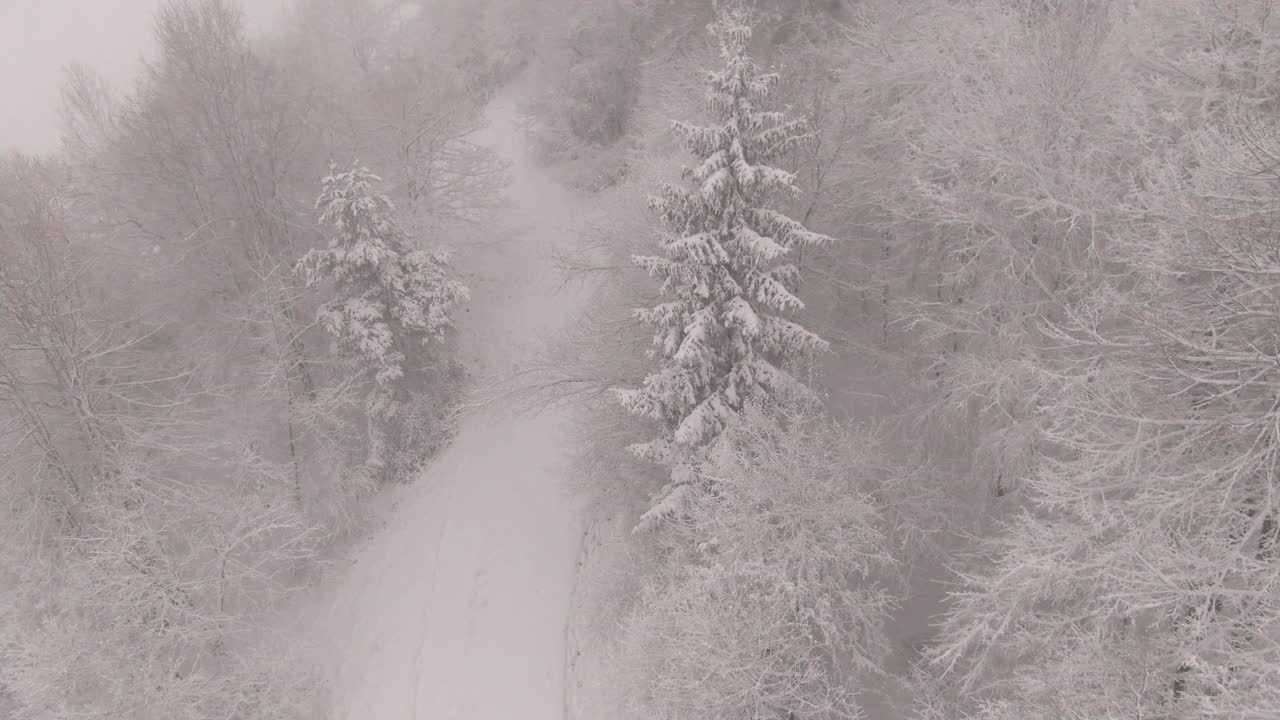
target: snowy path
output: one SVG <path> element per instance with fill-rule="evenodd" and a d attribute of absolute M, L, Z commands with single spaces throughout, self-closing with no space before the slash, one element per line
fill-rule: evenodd
<path fill-rule="evenodd" d="M 565 455 L 561 413 L 511 417 L 490 409 L 465 419 L 452 445 L 435 460 L 417 483 L 402 490 L 386 524 L 358 553 L 348 576 L 340 582 L 328 621 L 333 632 L 335 717 L 356 720 L 559 720 L 564 717 L 565 625 L 581 529 L 577 508 L 561 487 Z M 474 300 L 462 323 L 462 353 L 483 372 L 505 371 L 529 342 L 546 336 L 567 318 L 578 300 L 556 290 L 556 278 L 544 250 L 560 238 L 576 211 L 571 198 L 525 158 L 511 99 L 501 95 L 489 109 L 490 127 L 480 140 L 513 162 L 510 194 L 521 231 L 497 234 L 481 253 L 470 252 L 466 266 Z"/>

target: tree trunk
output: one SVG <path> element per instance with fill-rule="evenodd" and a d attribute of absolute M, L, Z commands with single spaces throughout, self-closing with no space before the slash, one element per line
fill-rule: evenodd
<path fill-rule="evenodd" d="M 384 480 L 386 463 L 386 426 L 393 407 L 393 399 L 389 390 L 376 384 L 366 399 L 368 442 L 366 465 Z"/>

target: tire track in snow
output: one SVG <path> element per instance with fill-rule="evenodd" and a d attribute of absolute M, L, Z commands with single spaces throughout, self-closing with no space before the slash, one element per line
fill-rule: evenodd
<path fill-rule="evenodd" d="M 428 589 L 428 597 L 434 597 L 437 588 L 438 574 L 437 570 L 441 557 L 440 552 L 448 527 L 447 517 L 440 525 L 440 529 L 437 538 Z M 420 676 L 422 672 L 424 651 L 427 644 L 427 633 L 422 633 L 419 637 L 418 646 L 414 656 L 414 662 L 415 674 Z M 421 703 L 420 693 L 421 683 L 414 683 L 413 716 L 414 720 L 418 719 L 418 709 Z M 424 628 L 427 623 L 427 618 L 435 609 L 433 605 L 425 605 L 423 624 Z M 444 500 L 447 507 L 452 497 L 452 487 Z"/>

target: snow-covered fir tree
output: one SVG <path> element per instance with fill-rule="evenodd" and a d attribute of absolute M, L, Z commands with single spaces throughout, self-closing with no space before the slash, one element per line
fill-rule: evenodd
<path fill-rule="evenodd" d="M 672 128 L 699 163 L 685 172 L 693 187 L 662 186 L 660 196 L 649 199 L 665 228 L 660 242 L 663 255 L 634 257 L 633 261 L 661 280 L 661 304 L 634 311 L 641 321 L 655 328 L 653 355 L 660 363 L 639 388 L 615 391 L 626 409 L 660 424 L 659 437 L 631 447 L 638 456 L 671 467 L 672 478 L 641 521 L 641 529 L 679 512 L 693 481 L 698 456 L 750 397 L 798 382 L 780 367 L 784 358 L 793 354 L 825 350 L 826 342 L 787 317 L 804 306 L 795 294 L 800 276 L 797 266 L 787 261 L 792 249 L 829 243 L 831 238 L 815 233 L 771 206 L 772 199 L 798 193 L 795 175 L 767 164 L 808 139 L 804 122 L 762 109 L 779 77 L 761 73 L 749 54 L 751 28 L 746 11 L 735 9 L 724 12 L 709 28 L 718 38 L 725 66 L 708 74 L 707 105 L 719 123 L 703 127 L 674 121 Z"/>
<path fill-rule="evenodd" d="M 394 414 L 397 385 L 404 376 L 407 356 L 415 347 L 428 348 L 441 341 L 452 325 L 451 310 L 470 296 L 467 288 L 453 277 L 445 252 L 407 248 L 407 238 L 394 221 L 394 207 L 390 199 L 374 190 L 379 177 L 360 165 L 341 173 L 332 163 L 315 204 L 321 223 L 337 230 L 326 249 L 311 249 L 297 264 L 310 286 L 325 280 L 334 282 L 336 296 L 319 308 L 319 320 L 344 351 L 352 354 L 372 377 L 374 385 L 368 397 L 369 433 L 368 465 L 375 468 L 384 466 L 382 426 Z"/>

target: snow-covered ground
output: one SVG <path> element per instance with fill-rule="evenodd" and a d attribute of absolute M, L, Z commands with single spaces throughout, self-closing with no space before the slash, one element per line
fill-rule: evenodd
<path fill-rule="evenodd" d="M 464 418 L 455 438 L 415 484 L 395 491 L 383 525 L 354 555 L 348 572 L 329 588 L 320 631 L 333 634 L 327 645 L 333 657 L 331 688 L 336 718 L 355 720 L 559 720 L 565 716 L 566 627 L 577 551 L 582 537 L 578 508 L 561 483 L 568 460 L 562 410 L 516 416 L 493 406 Z M 503 94 L 490 105 L 489 126 L 480 139 L 512 162 L 513 230 L 495 228 L 482 243 L 459 252 L 474 299 L 461 321 L 462 353 L 478 376 L 504 372 L 572 315 L 579 294 L 562 292 L 546 250 L 562 242 L 578 210 L 574 199 L 527 159 L 512 96 Z"/>

